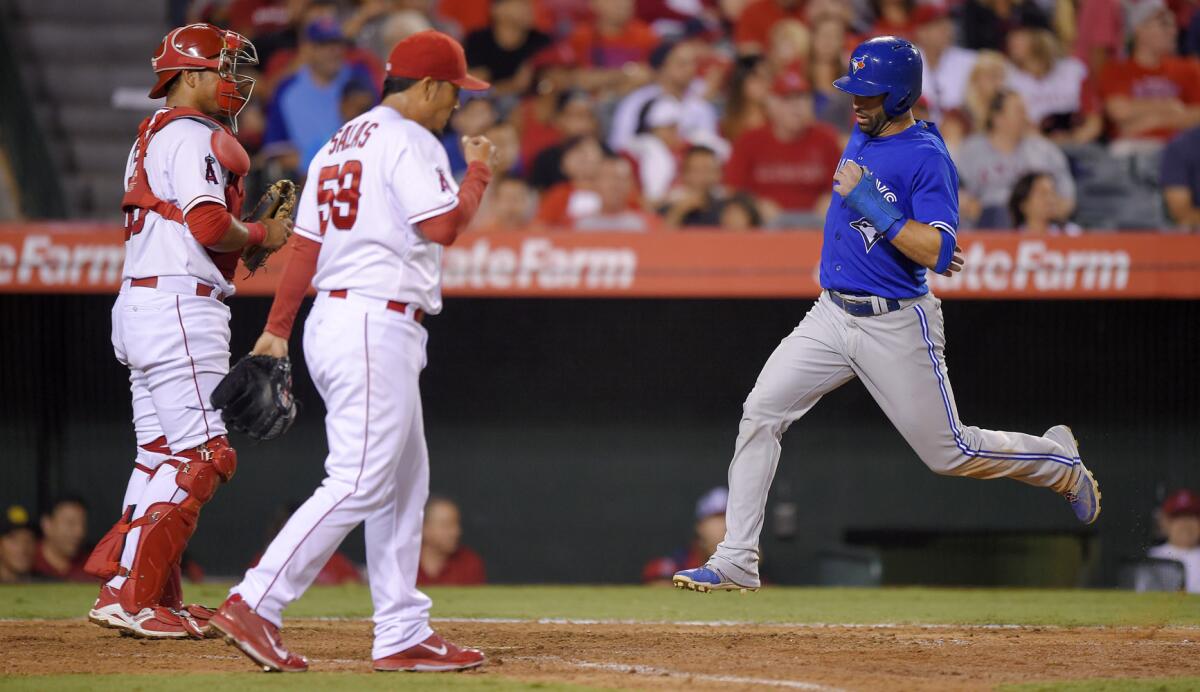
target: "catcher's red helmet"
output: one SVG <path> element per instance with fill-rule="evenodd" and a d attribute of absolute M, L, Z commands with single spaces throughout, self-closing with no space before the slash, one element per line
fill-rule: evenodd
<path fill-rule="evenodd" d="M 152 98 L 160 98 L 166 95 L 168 83 L 183 70 L 216 70 L 223 80 L 218 96 L 221 110 L 234 121 L 249 99 L 255 81 L 253 77 L 238 72 L 240 67 L 259 64 L 254 44 L 240 34 L 205 23 L 197 23 L 174 29 L 165 36 L 151 62 L 158 79 L 148 95 Z"/>

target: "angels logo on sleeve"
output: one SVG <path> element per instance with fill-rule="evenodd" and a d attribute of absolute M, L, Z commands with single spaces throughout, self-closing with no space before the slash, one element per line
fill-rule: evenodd
<path fill-rule="evenodd" d="M 206 171 L 205 176 L 205 180 L 210 183 L 219 184 L 219 182 L 214 167 L 216 160 L 213 155 L 210 154 L 205 156 Z"/>
<path fill-rule="evenodd" d="M 863 238 L 865 250 L 869 253 L 878 241 L 886 236 L 884 232 L 877 229 L 866 218 L 860 218 L 849 222 L 849 225 L 857 231 Z M 893 204 L 897 203 L 897 196 L 887 185 L 877 178 L 875 180 L 876 187 L 883 195 L 885 199 Z"/>
<path fill-rule="evenodd" d="M 442 192 L 454 192 L 454 190 L 451 186 L 443 169 L 440 166 L 435 169 L 438 175 L 440 187 Z"/>

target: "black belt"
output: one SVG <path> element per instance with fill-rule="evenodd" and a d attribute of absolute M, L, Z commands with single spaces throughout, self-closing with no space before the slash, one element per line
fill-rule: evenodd
<path fill-rule="evenodd" d="M 851 296 L 844 297 L 831 289 L 827 293 L 832 301 L 850 315 L 861 317 L 876 316 L 875 303 L 870 296 L 866 296 L 860 301 Z M 881 314 L 898 310 L 903 307 L 898 299 L 889 299 L 880 298 L 878 302 L 886 309 Z"/>

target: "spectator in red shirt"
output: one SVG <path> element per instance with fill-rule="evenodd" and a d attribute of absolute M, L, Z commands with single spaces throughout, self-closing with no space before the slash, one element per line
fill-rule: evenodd
<path fill-rule="evenodd" d="M 830 178 L 842 154 L 836 131 L 831 126 L 815 121 L 812 96 L 807 79 L 797 71 L 787 71 L 776 78 L 767 101 L 768 124 L 745 133 L 735 141 L 731 157 L 726 167 L 725 180 L 729 187 L 752 194 L 774 211 L 810 212 L 823 209 L 828 200 L 831 187 Z"/>
<path fill-rule="evenodd" d="M 462 531 L 459 508 L 455 502 L 443 496 L 431 496 L 426 504 L 422 536 L 422 544 L 417 582 L 417 586 L 456 585 L 480 585 L 486 583 L 486 573 L 482 558 L 473 550 L 461 544 Z"/>
<path fill-rule="evenodd" d="M 805 0 L 756 0 L 746 5 L 736 19 L 733 38 L 738 54 L 760 54 L 766 51 L 772 27 L 780 20 L 787 19 L 805 20 Z"/>
<path fill-rule="evenodd" d="M 580 22 L 569 36 L 568 41 L 585 66 L 595 69 L 621 70 L 631 63 L 644 63 L 648 60 L 650 53 L 659 42 L 659 38 L 647 24 L 635 16 L 635 0 L 591 0 L 591 6 L 594 16 L 594 22 Z"/>
<path fill-rule="evenodd" d="M 1102 71 L 1107 62 L 1119 57 L 1124 40 L 1122 0 L 1081 0 L 1078 4 L 1074 48 L 1074 55 L 1087 65 L 1093 82 Z"/>
<path fill-rule="evenodd" d="M 37 545 L 33 567 L 33 575 L 40 579 L 58 581 L 93 582 L 97 580 L 82 570 L 91 550 L 82 550 L 87 531 L 87 510 L 82 498 L 68 496 L 56 500 L 41 518 L 40 523 L 42 538 Z"/>
<path fill-rule="evenodd" d="M 1107 63 L 1100 80 L 1100 87 L 1105 111 L 1113 125 L 1113 153 L 1121 155 L 1160 150 L 1165 142 L 1181 131 L 1200 124 L 1200 67 L 1194 59 L 1177 57 L 1176 52 L 1176 31 L 1173 17 L 1161 0 L 1143 0 L 1129 12 L 1129 23 L 1132 33 L 1132 48 L 1129 59 Z"/>
<path fill-rule="evenodd" d="M 9 507 L 4 515 L 0 517 L 0 583 L 14 583 L 29 581 L 34 559 L 36 544 L 34 531 L 30 525 L 27 511 L 18 504 Z"/>
<path fill-rule="evenodd" d="M 492 181 L 487 190 L 476 217 L 478 221 L 472 225 L 472 233 L 486 233 L 502 231 L 526 231 L 533 230 L 531 226 L 535 207 L 532 191 L 526 181 L 516 177 L 501 177 Z"/>
<path fill-rule="evenodd" d="M 605 152 L 598 140 L 590 135 L 567 140 L 561 147 L 561 157 L 554 173 L 556 177 L 545 180 L 547 188 L 541 198 L 537 215 L 539 221 L 550 226 L 567 226 L 576 218 L 596 212 L 601 207 L 596 187 Z"/>
<path fill-rule="evenodd" d="M 719 485 L 706 493 L 698 501 L 696 507 L 696 520 L 693 538 L 689 545 L 669 555 L 652 560 L 645 565 L 642 572 L 642 580 L 643 584 L 662 585 L 670 585 L 673 576 L 676 571 L 702 566 L 724 538 L 726 530 L 726 521 L 725 516 L 728 499 L 728 489 Z"/>
<path fill-rule="evenodd" d="M 575 231 L 600 231 L 647 232 L 662 229 L 662 222 L 658 217 L 642 210 L 638 201 L 637 183 L 630 160 L 620 155 L 608 155 L 601 165 L 595 188 L 600 204 L 599 209 L 593 213 L 575 217 L 573 226 Z"/>

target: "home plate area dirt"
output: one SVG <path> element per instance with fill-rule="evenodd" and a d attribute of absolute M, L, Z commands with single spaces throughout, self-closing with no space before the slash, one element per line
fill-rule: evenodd
<path fill-rule="evenodd" d="M 461 675 L 497 676 L 511 680 L 621 688 L 696 689 L 774 688 L 820 690 L 951 690 L 990 689 L 1005 683 L 1062 681 L 1076 679 L 1200 676 L 1200 630 L 1188 628 L 1116 627 L 1059 628 L 1039 627 L 608 624 L 443 621 L 434 624 L 447 639 L 484 649 L 490 660 L 483 669 Z M 243 672 L 254 670 L 251 662 L 220 640 L 148 642 L 120 636 L 78 620 L 0 621 L 0 672 L 7 676 L 73 673 Z M 371 624 L 366 621 L 288 621 L 283 636 L 288 647 L 310 658 L 310 676 L 325 671 L 368 672 Z"/>

